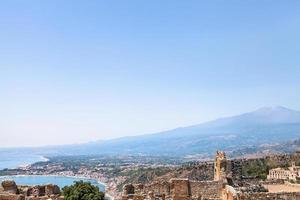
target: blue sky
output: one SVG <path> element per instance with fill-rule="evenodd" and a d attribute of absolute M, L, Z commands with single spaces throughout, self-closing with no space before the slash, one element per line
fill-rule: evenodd
<path fill-rule="evenodd" d="M 75 143 L 149 133 L 198 123 L 217 118 L 254 110 L 263 106 L 281 105 L 300 111 L 300 11 L 300 1 L 271 1 L 266 0 L 238 1 L 155 1 L 125 0 L 115 1 L 70 1 L 53 0 L 37 1 L 9 0 L 0 2 L 0 128 L 0 147 Z"/>

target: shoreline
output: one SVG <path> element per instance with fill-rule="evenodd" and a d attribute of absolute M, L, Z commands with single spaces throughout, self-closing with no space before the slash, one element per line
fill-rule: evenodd
<path fill-rule="evenodd" d="M 46 162 L 50 160 L 50 159 L 45 156 L 41 155 L 37 155 L 37 157 L 40 159 L 31 163 L 23 163 L 18 165 L 14 168 L 12 169 L 24 168 L 29 167 L 29 166 L 38 162 Z"/>
<path fill-rule="evenodd" d="M 20 177 L 33 176 L 31 177 L 38 176 L 42 176 L 57 177 L 61 177 L 77 179 L 83 179 L 88 181 L 89 180 L 93 180 L 97 182 L 99 184 L 104 186 L 104 191 L 105 197 L 109 197 L 106 199 L 113 200 L 114 200 L 114 197 L 108 193 L 106 191 L 107 184 L 100 181 L 96 179 L 91 178 L 83 176 L 78 176 L 62 175 L 49 174 L 41 175 L 31 175 L 23 174 L 20 174 L 16 175 L 12 175 L 0 176 L 0 178 L 11 177 Z"/>
<path fill-rule="evenodd" d="M 47 174 L 43 175 L 39 174 L 35 175 L 22 174 L 19 174 L 15 175 L 10 175 L 0 176 L 0 178 L 3 177 L 18 177 L 33 176 L 31 177 L 38 176 L 44 176 L 59 177 L 73 178 L 78 179 L 93 180 L 94 180 L 98 183 L 106 187 L 107 185 L 107 184 L 92 178 L 81 176 L 77 176 L 63 175 Z"/>
<path fill-rule="evenodd" d="M 106 199 L 110 200 L 114 200 L 115 199 L 113 195 L 109 194 L 109 193 L 107 190 L 107 183 L 102 182 L 99 180 L 94 178 L 83 176 L 76 176 L 57 174 L 17 174 L 15 175 L 10 175 L 0 176 L 0 178 L 10 177 L 14 177 L 31 176 L 51 176 L 71 178 L 78 179 L 83 179 L 87 181 L 91 180 L 96 182 L 104 187 L 104 191 Z M 50 161 L 50 158 L 48 158 L 45 156 L 41 155 L 37 155 L 39 159 L 40 160 L 35 161 L 31 163 L 21 164 L 14 168 L 9 168 L 12 169 L 20 169 L 29 167 L 34 164 L 40 162 L 46 162 Z"/>
<path fill-rule="evenodd" d="M 32 155 L 32 154 L 28 156 L 30 156 L 35 160 L 32 160 L 28 162 L 18 163 L 18 161 L 16 162 L 13 160 L 8 160 L 8 164 L 9 163 L 13 161 L 13 164 L 9 164 L 1 166 L 0 170 L 7 169 L 20 169 L 29 167 L 29 166 L 39 162 L 46 162 L 50 160 L 50 159 L 45 156 L 41 155 Z"/>

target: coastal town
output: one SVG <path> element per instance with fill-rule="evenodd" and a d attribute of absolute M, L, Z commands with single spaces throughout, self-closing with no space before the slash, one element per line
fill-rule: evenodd
<path fill-rule="evenodd" d="M 0 170 L 0 175 L 35 175 L 58 176 L 73 177 L 96 180 L 101 184 L 105 186 L 106 195 L 113 196 L 119 196 L 123 185 L 128 181 L 132 180 L 133 176 L 138 176 L 143 173 L 149 171 L 161 171 L 159 170 L 170 171 L 179 166 L 179 161 L 175 158 L 167 158 L 149 157 L 146 159 L 142 156 L 128 156 L 120 158 L 116 157 L 107 159 L 109 158 L 102 157 L 99 159 L 92 157 L 84 157 L 72 156 L 68 158 L 62 157 L 54 157 L 42 162 L 38 162 L 33 164 L 24 166 L 14 169 L 8 169 Z"/>
<path fill-rule="evenodd" d="M 193 0 L 189 1 L 181 0 L 107 0 L 0 0 L 0 200 L 300 200 L 300 0 Z"/>
<path fill-rule="evenodd" d="M 104 164 L 96 164 L 93 158 L 90 164 L 72 166 L 70 162 L 58 163 L 59 158 L 55 162 L 50 159 L 45 162 L 41 162 L 16 169 L 1 170 L 9 175 L 30 175 L 63 176 L 78 177 L 96 180 L 105 184 L 105 192 L 107 196 L 112 199 L 143 199 L 147 200 L 156 199 L 161 199 L 180 200 L 184 194 L 185 199 L 191 199 L 237 200 L 239 199 L 252 200 L 256 198 L 263 199 L 286 199 L 297 200 L 300 196 L 300 184 L 290 181 L 298 180 L 299 175 L 298 172 L 299 167 L 295 164 L 300 162 L 300 151 L 293 154 L 281 154 L 258 159 L 228 159 L 225 153 L 218 151 L 216 154 L 215 159 L 210 162 L 193 162 L 178 164 L 164 164 L 160 163 L 152 164 L 153 160 L 148 163 L 139 164 L 135 157 L 130 164 L 128 162 L 129 158 L 117 167 L 108 163 Z M 263 161 L 267 166 L 269 162 L 278 166 L 268 170 L 267 180 L 258 176 L 259 171 L 255 171 L 256 175 L 252 171 L 254 163 Z M 54 192 L 53 186 L 47 185 L 38 188 L 46 187 L 49 194 L 55 194 L 54 199 L 63 199 L 56 188 Z M 144 172 L 138 176 L 138 179 L 134 179 L 133 173 L 140 170 Z M 150 169 L 157 174 L 154 178 L 151 176 L 145 172 Z M 4 189 L 16 183 L 10 182 L 3 183 Z M 290 164 L 284 174 L 282 166 L 286 166 Z M 175 162 L 171 158 L 168 162 Z M 251 170 L 252 176 L 248 176 Z M 141 177 L 147 178 L 144 181 Z M 41 192 L 38 194 L 45 194 Z M 190 191 L 186 188 L 190 188 Z"/>

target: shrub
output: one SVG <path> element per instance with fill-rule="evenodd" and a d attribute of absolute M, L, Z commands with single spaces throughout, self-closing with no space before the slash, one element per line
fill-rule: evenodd
<path fill-rule="evenodd" d="M 89 182 L 77 181 L 75 181 L 73 185 L 63 187 L 62 190 L 65 200 L 104 200 L 104 193 L 100 191 L 98 187 L 93 185 Z"/>

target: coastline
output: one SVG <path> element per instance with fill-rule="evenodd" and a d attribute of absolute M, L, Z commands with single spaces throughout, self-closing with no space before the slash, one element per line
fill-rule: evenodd
<path fill-rule="evenodd" d="M 107 184 L 100 181 L 96 179 L 91 178 L 83 176 L 78 176 L 62 175 L 49 174 L 41 175 L 34 175 L 22 174 L 18 174 L 16 175 L 12 175 L 0 176 L 0 178 L 4 178 L 8 177 L 6 178 L 13 177 L 23 177 L 30 176 L 34 177 L 37 176 L 41 176 L 58 177 L 63 177 L 77 179 L 83 179 L 88 181 L 91 180 L 95 181 L 99 184 L 104 186 L 104 191 L 106 199 L 110 200 L 114 200 L 114 197 L 107 192 L 106 190 Z"/>
<path fill-rule="evenodd" d="M 42 159 L 42 162 L 46 162 L 50 160 L 50 159 L 45 156 L 42 156 L 41 154 L 40 158 Z"/>
<path fill-rule="evenodd" d="M 96 182 L 104 186 L 105 187 L 108 185 L 104 183 L 95 179 L 87 177 L 82 176 L 78 176 L 62 175 L 49 174 L 41 175 L 42 174 L 34 175 L 22 174 L 18 174 L 16 175 L 10 175 L 0 176 L 0 178 L 11 177 L 18 177 L 33 176 L 31 177 L 38 176 L 42 176 L 57 177 L 62 177 L 71 178 L 78 179 L 93 180 L 98 181 Z"/>
<path fill-rule="evenodd" d="M 55 174 L 17 174 L 15 175 L 8 175 L 0 176 L 0 178 L 18 177 L 33 176 L 47 176 L 58 177 L 62 177 L 78 179 L 83 179 L 87 181 L 93 181 L 97 182 L 97 184 L 101 185 L 104 187 L 104 191 L 106 199 L 109 200 L 113 200 L 115 199 L 113 195 L 109 193 L 107 183 L 105 183 L 96 178 L 88 177 L 90 176 L 73 175 Z M 33 161 L 33 162 L 21 164 L 13 168 L 9 168 L 12 169 L 24 169 L 28 168 L 32 165 L 39 162 L 46 162 L 50 160 L 50 158 L 45 157 L 47 156 L 40 155 L 36 155 L 37 159 L 38 160 Z"/>
<path fill-rule="evenodd" d="M 98 182 L 96 183 L 103 185 L 104 187 L 104 191 L 105 197 L 109 197 L 106 199 L 110 200 L 114 200 L 114 197 L 111 195 L 106 191 L 107 185 L 107 184 L 100 181 L 96 179 L 91 178 L 82 176 L 78 176 L 62 175 L 57 175 L 50 174 L 46 175 L 38 175 L 41 176 L 59 176 L 72 178 L 81 179 L 90 180 L 94 180 Z"/>
<path fill-rule="evenodd" d="M 7 169 L 13 169 L 26 168 L 33 164 L 37 163 L 38 162 L 46 162 L 50 160 L 50 159 L 45 156 L 41 155 L 27 154 L 12 154 L 11 159 L 3 159 L 5 160 L 0 159 L 0 170 Z M 6 154 L 0 152 L 0 157 L 6 157 Z M 22 158 L 27 157 L 24 159 Z M 10 157 L 9 155 L 8 157 Z"/>
<path fill-rule="evenodd" d="M 16 169 L 19 168 L 24 168 L 29 167 L 29 166 L 38 162 L 46 162 L 50 160 L 50 159 L 46 157 L 41 155 L 37 155 L 39 159 L 39 160 L 29 163 L 26 163 L 20 164 L 15 167 Z"/>

